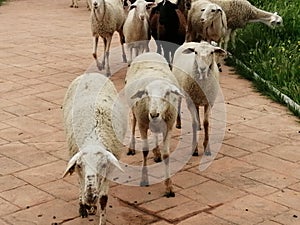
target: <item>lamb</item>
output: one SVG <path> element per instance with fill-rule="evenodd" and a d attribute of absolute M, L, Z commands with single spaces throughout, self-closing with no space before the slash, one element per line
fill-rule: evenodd
<path fill-rule="evenodd" d="M 272 28 L 276 26 L 279 26 L 283 24 L 283 19 L 276 13 L 278 12 L 273 13 L 260 9 L 252 5 L 249 1 L 245 0 L 211 0 L 211 2 L 215 3 L 222 7 L 226 14 L 228 30 L 227 30 L 224 41 L 224 49 L 227 50 L 229 40 L 231 39 L 233 47 L 235 48 L 235 43 L 236 29 L 245 27 L 248 23 L 255 22 L 259 22 L 263 23 Z"/>
<path fill-rule="evenodd" d="M 191 114 L 192 120 L 193 139 L 192 142 L 192 151 L 194 156 L 198 156 L 197 131 L 200 127 L 199 106 L 204 106 L 204 127 L 205 135 L 203 144 L 205 155 L 211 155 L 209 143 L 209 121 L 210 111 L 214 104 L 219 90 L 219 72 L 215 57 L 223 57 L 226 55 L 226 51 L 218 47 L 212 45 L 204 41 L 199 42 L 189 42 L 185 43 L 176 50 L 174 57 L 173 66 L 172 70 L 180 85 L 180 86 L 184 91 L 186 95 L 186 100 L 188 108 Z M 179 105 L 177 122 L 176 126 L 181 127 L 180 112 L 180 103 Z"/>
<path fill-rule="evenodd" d="M 124 44 L 123 25 L 125 21 L 125 13 L 123 8 L 123 4 L 121 0 L 92 0 L 92 5 L 93 9 L 91 11 L 91 27 L 93 38 L 93 56 L 96 61 L 97 66 L 99 70 L 106 69 L 106 75 L 109 76 L 111 75 L 109 63 L 109 54 L 110 46 L 113 34 L 116 30 L 119 33 L 122 50 L 123 62 L 127 62 L 123 44 Z M 99 36 L 103 39 L 104 45 L 104 51 L 103 58 L 101 64 L 97 59 L 97 48 Z"/>
<path fill-rule="evenodd" d="M 126 95 L 133 114 L 132 129 L 132 134 L 129 148 L 128 155 L 135 155 L 135 128 L 137 121 L 143 144 L 143 164 L 141 186 L 149 186 L 147 167 L 147 156 L 149 152 L 149 149 L 147 133 L 149 128 L 154 133 L 155 139 L 155 147 L 153 150 L 155 156 L 154 161 L 159 163 L 161 160 L 161 155 L 158 143 L 158 134 L 163 133 L 163 157 L 165 165 L 165 173 L 166 197 L 174 197 L 175 195 L 172 185 L 169 168 L 169 149 L 171 132 L 176 119 L 177 111 L 176 112 L 179 96 L 184 97 L 177 86 L 177 82 L 168 65 L 168 63 L 165 58 L 157 53 L 150 52 L 148 53 L 144 53 L 135 58 L 128 70 L 126 76 L 125 95 Z"/>
<path fill-rule="evenodd" d="M 81 217 L 86 217 L 90 214 L 95 214 L 97 209 L 97 202 L 99 199 L 100 207 L 100 225 L 106 225 L 106 206 L 108 198 L 108 194 L 109 184 L 108 177 L 115 168 L 122 169 L 118 160 L 121 155 L 122 141 L 125 135 L 127 123 L 124 120 L 124 114 L 125 110 L 122 104 L 116 101 L 117 97 L 117 92 L 111 81 L 102 74 L 94 73 L 79 75 L 70 85 L 65 96 L 63 106 L 63 115 L 68 146 L 70 158 L 66 169 L 63 175 L 63 177 L 76 171 L 79 177 L 80 192 L 79 201 L 79 212 Z"/>
<path fill-rule="evenodd" d="M 187 28 L 186 41 L 188 42 L 195 41 L 200 42 L 198 41 L 204 40 L 210 42 L 214 41 L 218 43 L 225 34 L 227 28 L 227 24 L 226 17 L 225 13 L 220 6 L 209 1 L 203 0 L 199 0 L 194 2 L 193 2 L 192 6 L 188 14 L 187 24 Z"/>
<path fill-rule="evenodd" d="M 129 57 L 128 64 L 130 64 L 132 60 L 132 53 L 134 47 L 136 51 L 136 56 L 140 54 L 144 51 L 149 51 L 149 46 L 148 46 L 151 36 L 150 32 L 149 17 L 150 12 L 151 8 L 156 6 L 156 3 L 148 2 L 144 0 L 137 0 L 136 2 L 130 5 L 130 9 L 127 17 L 124 24 L 123 28 L 123 32 L 125 37 L 125 41 L 129 50 Z"/>

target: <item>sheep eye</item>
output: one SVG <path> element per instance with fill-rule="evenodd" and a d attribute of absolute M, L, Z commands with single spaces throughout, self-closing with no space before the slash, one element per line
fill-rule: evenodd
<path fill-rule="evenodd" d="M 201 9 L 201 11 L 205 11 L 205 9 Z"/>
<path fill-rule="evenodd" d="M 77 163 L 77 168 L 80 169 L 81 169 L 81 165 L 78 165 Z"/>
<path fill-rule="evenodd" d="M 150 6 L 147 5 L 146 8 L 148 11 L 150 8 Z"/>
<path fill-rule="evenodd" d="M 214 51 L 212 51 L 211 54 L 214 54 Z"/>
<path fill-rule="evenodd" d="M 217 10 L 213 9 L 212 8 L 211 12 L 215 12 Z"/>

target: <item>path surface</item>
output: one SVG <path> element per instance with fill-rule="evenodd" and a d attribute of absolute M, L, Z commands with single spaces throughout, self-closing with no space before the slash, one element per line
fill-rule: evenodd
<path fill-rule="evenodd" d="M 0 7 L 0 225 L 26 225 L 37 224 L 41 225 L 60 224 L 68 225 L 87 224 L 98 224 L 98 217 L 94 216 L 84 219 L 78 217 L 78 188 L 76 175 L 61 179 L 68 157 L 63 129 L 61 103 L 67 87 L 73 79 L 89 68 L 94 69 L 91 53 L 92 45 L 88 13 L 83 0 L 79 2 L 80 9 L 69 8 L 69 0 L 22 0 L 12 1 Z M 112 183 L 109 196 L 108 219 L 110 225 L 166 225 L 170 224 L 189 225 L 200 225 L 259 224 L 263 225 L 300 224 L 300 129 L 299 120 L 284 107 L 262 96 L 254 90 L 249 82 L 241 78 L 230 69 L 225 67 L 221 77 L 221 84 L 225 100 L 227 121 L 225 136 L 220 152 L 209 168 L 201 172 L 198 168 L 200 157 L 193 157 L 173 178 L 176 194 L 175 198 L 164 198 L 164 182 L 158 182 L 147 187 L 130 186 Z M 121 56 L 114 54 L 112 58 L 112 65 L 124 67 L 112 77 L 118 89 L 122 88 L 126 66 L 121 62 Z M 172 140 L 173 148 L 178 143 L 188 140 L 188 135 L 176 130 Z M 129 157 L 124 154 L 123 160 L 139 166 L 142 156 L 140 152 L 135 157 Z M 112 49 L 119 46 L 117 34 L 113 41 Z M 199 135 L 202 141 L 203 132 Z M 188 115 L 185 110 L 182 115 Z"/>

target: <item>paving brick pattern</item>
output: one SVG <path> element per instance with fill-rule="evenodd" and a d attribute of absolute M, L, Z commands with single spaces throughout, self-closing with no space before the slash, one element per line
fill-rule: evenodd
<path fill-rule="evenodd" d="M 73 79 L 87 70 L 96 70 L 91 54 L 92 45 L 89 18 L 89 14 L 84 1 L 79 1 L 79 9 L 69 8 L 69 0 L 36 1 L 32 0 L 13 0 L 0 7 L 0 192 L 0 225 L 62 224 L 67 225 L 98 224 L 98 215 L 83 219 L 78 217 L 78 187 L 76 175 L 62 178 L 68 158 L 62 120 L 61 104 L 67 87 Z M 226 107 L 226 131 L 221 149 L 213 163 L 204 172 L 198 169 L 200 157 L 192 157 L 173 177 L 176 198 L 164 198 L 164 182 L 156 182 L 148 187 L 124 185 L 112 182 L 109 194 L 108 225 L 168 225 L 172 224 L 185 225 L 205 225 L 258 224 L 263 225 L 300 224 L 300 128 L 299 119 L 295 117 L 284 107 L 262 96 L 253 89 L 251 83 L 235 74 L 233 68 L 224 67 L 220 80 Z M 122 63 L 120 54 L 111 54 L 111 66 L 117 68 L 112 78 L 119 91 L 123 88 L 126 65 Z M 190 147 L 190 133 L 174 130 L 172 141 L 172 148 L 181 143 L 184 150 Z M 135 157 L 128 157 L 125 153 L 121 160 L 139 166 L 142 158 L 140 151 Z M 118 36 L 114 35 L 112 49 L 119 47 Z M 186 119 L 184 125 L 190 125 L 190 119 Z M 174 160 L 173 165 L 180 165 L 179 161 Z M 185 109 L 182 115 L 188 115 Z M 199 138 L 203 138 L 203 130 Z M 154 182 L 159 177 L 153 177 Z"/>

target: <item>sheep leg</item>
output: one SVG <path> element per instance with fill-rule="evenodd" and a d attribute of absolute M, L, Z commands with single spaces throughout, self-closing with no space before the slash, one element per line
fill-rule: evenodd
<path fill-rule="evenodd" d="M 200 107 L 196 107 L 197 115 L 198 131 L 199 130 L 203 129 L 201 127 L 200 115 L 199 108 Z"/>
<path fill-rule="evenodd" d="M 155 135 L 155 148 L 153 149 L 154 157 L 154 161 L 157 163 L 162 161 L 161 156 L 161 155 L 158 142 L 158 135 L 157 133 L 153 134 Z"/>
<path fill-rule="evenodd" d="M 170 197 L 175 197 L 175 193 L 174 193 L 172 185 L 172 181 L 170 177 L 169 159 L 169 150 L 171 134 L 169 131 L 167 131 L 164 133 L 163 150 L 163 157 L 165 165 L 165 181 L 166 191 L 165 196 L 169 198 Z"/>
<path fill-rule="evenodd" d="M 82 177 L 80 173 L 76 173 L 79 175 L 79 184 L 80 188 L 79 195 L 79 215 L 83 218 L 88 217 L 88 210 L 85 204 L 83 204 L 83 199 L 82 201 L 84 194 L 84 184 L 85 183 L 81 182 L 84 178 Z"/>
<path fill-rule="evenodd" d="M 136 122 L 136 118 L 134 114 L 135 113 L 131 113 L 133 114 L 132 125 L 132 131 L 130 145 L 128 150 L 127 155 L 135 155 L 135 132 Z"/>
<path fill-rule="evenodd" d="M 106 71 L 107 78 L 108 77 L 112 76 L 111 75 L 109 61 L 109 53 L 112 37 L 113 36 L 110 36 L 104 39 L 105 40 L 106 40 L 104 44 L 105 48 L 105 53 L 103 57 L 102 64 L 103 67 L 105 67 Z"/>
<path fill-rule="evenodd" d="M 149 186 L 148 174 L 147 163 L 147 158 L 149 151 L 149 147 L 147 135 L 147 131 L 148 129 L 141 127 L 140 128 L 141 138 L 143 142 L 143 161 L 142 176 L 141 183 L 140 181 L 140 186 Z"/>
<path fill-rule="evenodd" d="M 231 31 L 231 29 L 227 29 L 226 34 L 225 32 L 224 43 L 224 50 L 227 50 L 229 41 L 230 39 L 232 29 Z"/>
<path fill-rule="evenodd" d="M 231 41 L 232 45 L 232 46 L 235 50 L 236 46 L 236 31 L 234 30 L 232 30 L 230 36 Z"/>
<path fill-rule="evenodd" d="M 210 110 L 211 108 L 209 104 L 208 104 L 204 106 L 204 131 L 205 135 L 203 144 L 204 148 L 204 154 L 208 156 L 212 155 L 211 154 L 209 143 L 209 120 Z"/>
<path fill-rule="evenodd" d="M 121 46 L 122 50 L 122 54 L 123 62 L 126 63 L 127 63 L 127 60 L 124 47 L 125 39 L 125 37 L 123 33 L 123 27 L 119 32 L 118 30 Z"/>
<path fill-rule="evenodd" d="M 187 101 L 188 108 L 191 114 L 192 120 L 192 136 L 193 134 L 192 143 L 192 155 L 194 156 L 198 156 L 198 146 L 197 135 L 197 131 L 199 126 L 198 117 L 199 119 L 199 114 L 197 110 L 198 107 L 199 109 L 199 106 L 197 106 L 191 101 Z"/>
<path fill-rule="evenodd" d="M 97 57 L 97 48 L 98 44 L 99 36 L 94 36 L 93 43 L 93 56 L 96 62 L 97 68 L 100 70 L 102 70 L 102 66 L 98 60 Z"/>
<path fill-rule="evenodd" d="M 180 97 L 178 102 L 177 113 L 176 128 L 181 129 L 181 104 L 182 98 Z"/>
<path fill-rule="evenodd" d="M 106 209 L 108 198 L 108 193 L 109 183 L 107 179 L 105 178 L 103 178 L 101 186 L 100 197 L 100 201 L 99 199 L 100 205 L 100 214 L 99 225 L 105 225 L 106 223 Z"/>

